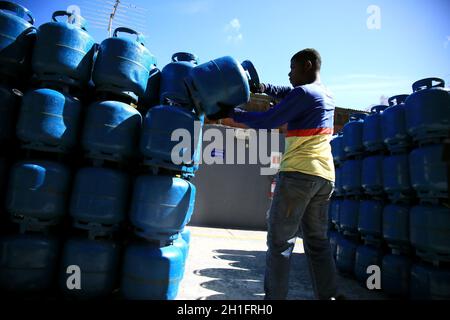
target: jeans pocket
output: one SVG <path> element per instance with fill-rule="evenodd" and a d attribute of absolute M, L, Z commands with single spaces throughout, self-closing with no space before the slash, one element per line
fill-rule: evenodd
<path fill-rule="evenodd" d="M 299 176 L 283 175 L 285 176 L 282 176 L 283 183 L 293 192 L 295 191 L 293 190 L 299 191 L 305 194 L 309 194 L 317 185 L 317 181 Z"/>

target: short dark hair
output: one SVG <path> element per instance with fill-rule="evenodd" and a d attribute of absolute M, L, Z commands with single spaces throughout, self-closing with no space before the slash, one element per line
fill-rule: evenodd
<path fill-rule="evenodd" d="M 321 69 L 321 57 L 318 51 L 312 48 L 308 48 L 298 52 L 290 59 L 296 62 L 305 62 L 309 60 L 312 64 L 315 70 L 318 71 Z"/>

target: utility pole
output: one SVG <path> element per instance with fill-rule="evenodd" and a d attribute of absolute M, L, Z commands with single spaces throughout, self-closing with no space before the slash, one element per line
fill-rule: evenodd
<path fill-rule="evenodd" d="M 108 29 L 109 37 L 112 37 L 112 23 L 114 18 L 117 11 L 117 9 L 120 3 L 120 0 L 116 0 L 115 4 L 114 5 L 112 13 L 111 12 L 109 20 Z"/>
<path fill-rule="evenodd" d="M 116 25 L 122 25 L 127 26 L 136 30 L 145 30 L 148 18 L 147 17 L 148 9 L 126 2 L 134 0 L 76 0 L 80 2 L 83 9 L 83 17 L 89 21 L 91 27 L 106 31 L 105 37 L 111 37 Z"/>

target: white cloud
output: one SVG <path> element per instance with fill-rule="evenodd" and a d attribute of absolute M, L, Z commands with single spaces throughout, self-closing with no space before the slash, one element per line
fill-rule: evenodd
<path fill-rule="evenodd" d="M 238 43 L 242 41 L 243 39 L 243 35 L 241 31 L 241 24 L 238 18 L 234 18 L 226 25 L 224 29 L 227 34 L 227 41 L 230 43 Z"/>
<path fill-rule="evenodd" d="M 237 34 L 239 35 L 228 35 L 227 37 L 227 41 L 230 42 L 236 43 L 242 41 L 243 39 L 243 35 L 241 34 Z"/>
<path fill-rule="evenodd" d="M 229 25 L 230 25 L 230 27 L 238 31 L 241 28 L 240 21 L 236 18 L 232 20 Z"/>
<path fill-rule="evenodd" d="M 444 47 L 446 50 L 449 45 L 450 41 L 450 36 L 447 36 L 446 41 L 444 43 Z"/>

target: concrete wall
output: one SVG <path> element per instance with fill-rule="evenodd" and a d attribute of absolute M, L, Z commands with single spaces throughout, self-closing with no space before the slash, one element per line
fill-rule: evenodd
<path fill-rule="evenodd" d="M 192 181 L 197 189 L 195 210 L 190 225 L 197 226 L 259 230 L 266 230 L 266 215 L 271 203 L 269 196 L 273 176 L 262 176 L 259 169 L 269 167 L 258 164 L 249 165 L 247 160 L 245 164 L 224 165 L 218 164 L 207 165 L 201 164 L 198 173 Z M 284 151 L 284 136 L 280 135 L 279 144 L 281 148 L 277 150 L 270 144 L 270 135 L 267 139 L 268 150 L 278 151 Z M 225 135 L 225 129 L 236 130 L 235 128 L 213 125 L 205 125 L 204 131 L 213 128 L 218 129 Z M 234 138 L 235 144 L 235 164 L 236 158 L 237 141 L 242 139 Z M 247 139 L 246 158 L 248 159 L 248 143 Z M 205 141 L 203 149 L 210 143 Z"/>

